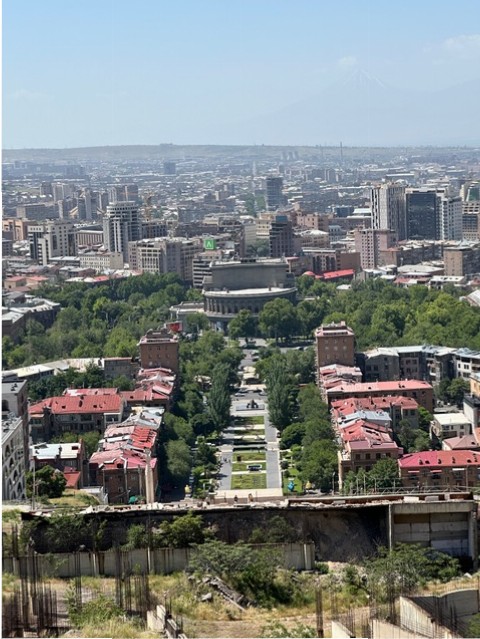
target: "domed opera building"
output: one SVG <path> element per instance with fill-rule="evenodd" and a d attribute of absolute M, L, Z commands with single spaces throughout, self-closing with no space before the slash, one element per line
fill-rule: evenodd
<path fill-rule="evenodd" d="M 296 298 L 295 276 L 289 272 L 287 261 L 283 259 L 243 259 L 235 261 L 212 262 L 210 266 L 210 274 L 205 276 L 203 284 L 204 307 L 207 317 L 217 330 L 225 331 L 230 320 L 234 318 L 240 310 L 245 309 L 251 311 L 254 316 L 258 316 L 266 303 L 278 297 L 286 299 L 294 303 Z"/>

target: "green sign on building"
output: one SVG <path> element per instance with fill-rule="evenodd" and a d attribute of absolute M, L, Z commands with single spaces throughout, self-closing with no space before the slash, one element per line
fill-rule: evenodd
<path fill-rule="evenodd" d="M 204 239 L 204 243 L 203 244 L 204 250 L 216 250 L 216 240 L 212 238 L 206 238 L 208 239 Z"/>

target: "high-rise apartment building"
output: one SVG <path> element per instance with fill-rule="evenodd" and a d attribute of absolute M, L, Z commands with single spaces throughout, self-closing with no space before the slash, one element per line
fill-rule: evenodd
<path fill-rule="evenodd" d="M 270 257 L 274 258 L 289 257 L 294 255 L 294 240 L 292 224 L 288 217 L 283 215 L 276 215 L 270 224 L 269 237 Z"/>
<path fill-rule="evenodd" d="M 42 265 L 47 265 L 53 257 L 75 256 L 77 253 L 76 235 L 74 226 L 72 222 L 63 220 L 49 220 L 41 223 L 29 225 L 28 230 L 28 236 L 30 252 L 30 257 Z"/>
<path fill-rule="evenodd" d="M 283 204 L 283 196 L 282 191 L 283 185 L 283 181 L 282 177 L 272 177 L 266 177 L 266 203 L 267 211 L 275 211 L 279 209 Z"/>
<path fill-rule="evenodd" d="M 387 229 L 394 232 L 397 242 L 406 239 L 406 198 L 405 187 L 393 184 L 383 184 L 371 189 L 372 229 Z"/>
<path fill-rule="evenodd" d="M 108 188 L 108 196 L 109 204 L 115 204 L 121 202 L 126 202 L 125 193 L 125 185 L 115 185 Z"/>
<path fill-rule="evenodd" d="M 164 175 L 175 176 L 176 174 L 176 163 L 172 161 L 165 161 L 163 164 L 163 171 Z"/>
<path fill-rule="evenodd" d="M 141 239 L 141 221 L 138 206 L 133 202 L 118 202 L 114 204 L 107 205 L 107 211 L 103 221 L 104 241 L 107 250 L 111 252 L 119 252 L 123 253 L 125 261 L 128 261 L 128 248 L 129 242 L 134 242 Z"/>
<path fill-rule="evenodd" d="M 438 196 L 436 191 L 428 189 L 407 189 L 406 195 L 407 240 L 434 240 L 439 239 L 439 221 L 439 208 Z"/>
<path fill-rule="evenodd" d="M 464 204 L 459 196 L 452 196 L 447 189 L 419 188 L 421 189 L 407 189 L 406 197 L 407 238 L 414 240 L 462 240 L 462 231 Z"/>
<path fill-rule="evenodd" d="M 463 204 L 460 196 L 451 196 L 446 190 L 438 193 L 439 207 L 439 239 L 446 240 L 456 240 L 458 241 L 462 239 L 462 230 Z"/>
<path fill-rule="evenodd" d="M 136 184 L 128 184 L 124 186 L 124 192 L 125 194 L 124 199 L 127 201 L 138 202 L 139 198 L 139 192 L 138 185 Z"/>
<path fill-rule="evenodd" d="M 355 250 L 360 253 L 360 263 L 362 269 L 374 269 L 381 264 L 381 252 L 391 248 L 395 243 L 395 235 L 393 231 L 386 229 L 359 228 L 355 230 Z"/>

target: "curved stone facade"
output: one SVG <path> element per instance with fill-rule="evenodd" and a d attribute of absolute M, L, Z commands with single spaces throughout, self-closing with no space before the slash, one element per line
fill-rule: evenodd
<path fill-rule="evenodd" d="M 266 303 L 279 297 L 295 302 L 296 292 L 296 288 L 291 288 L 264 290 L 258 289 L 254 291 L 247 290 L 225 291 L 204 291 L 205 309 L 206 314 L 210 321 L 216 322 L 220 320 L 228 322 L 241 310 L 245 309 L 251 311 L 253 315 L 258 316 Z"/>

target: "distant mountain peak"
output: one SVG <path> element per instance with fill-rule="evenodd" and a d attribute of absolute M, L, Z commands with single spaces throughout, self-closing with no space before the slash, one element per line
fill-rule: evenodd
<path fill-rule="evenodd" d="M 358 90 L 361 89 L 366 90 L 364 89 L 380 88 L 384 90 L 390 88 L 384 82 L 364 69 L 358 68 L 352 71 L 338 82 L 339 85 L 345 88 Z"/>

